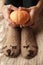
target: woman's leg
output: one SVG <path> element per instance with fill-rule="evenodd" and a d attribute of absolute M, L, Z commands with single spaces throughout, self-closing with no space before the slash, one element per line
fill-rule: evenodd
<path fill-rule="evenodd" d="M 24 27 L 26 28 L 22 28 L 21 37 L 21 53 L 23 57 L 28 58 L 29 58 L 29 59 L 33 57 L 37 54 L 38 48 L 33 34 L 31 29 L 28 27 Z"/>

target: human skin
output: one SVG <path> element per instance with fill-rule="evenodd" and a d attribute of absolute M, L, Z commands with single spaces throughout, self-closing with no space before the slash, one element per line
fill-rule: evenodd
<path fill-rule="evenodd" d="M 19 10 L 22 10 L 23 9 L 29 12 L 30 16 L 30 21 L 29 19 L 30 23 L 28 21 L 27 24 L 24 24 L 23 27 L 28 26 L 32 27 L 33 26 L 34 28 L 33 24 L 35 24 L 38 18 L 38 16 L 43 7 L 43 0 L 39 0 L 39 1 L 36 6 L 33 6 L 29 8 L 21 7 L 19 7 Z M 11 10 L 16 10 L 18 8 L 12 5 L 4 5 L 4 6 L 3 10 L 3 14 L 8 21 L 9 19 L 9 24 L 12 26 L 17 26 L 15 24 L 11 22 L 10 18 L 9 18 Z M 5 1 L 6 0 L 3 0 L 3 4 Z M 6 10 L 8 11 L 5 11 L 4 10 L 4 8 Z M 4 12 L 7 13 L 5 15 Z M 10 10 L 9 11 L 9 9 L 10 9 Z M 36 13 L 36 14 L 35 15 L 35 13 Z M 7 17 L 6 18 L 6 16 L 7 16 Z"/>
<path fill-rule="evenodd" d="M 41 11 L 43 7 L 43 0 L 39 0 L 39 1 L 36 6 L 33 6 L 29 8 L 27 8 L 30 14 L 30 24 L 28 21 L 28 23 L 24 25 L 25 26 L 23 27 L 28 26 L 35 28 L 33 27 L 37 26 L 38 16 Z M 23 9 L 24 9 L 24 8 L 23 7 Z"/>

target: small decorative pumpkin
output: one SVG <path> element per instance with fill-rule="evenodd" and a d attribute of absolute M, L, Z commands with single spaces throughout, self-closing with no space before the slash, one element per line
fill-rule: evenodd
<path fill-rule="evenodd" d="M 10 14 L 10 18 L 14 24 L 15 23 L 17 25 L 24 25 L 30 18 L 30 16 L 28 12 L 24 10 L 19 10 L 19 9 L 15 11 L 14 11 Z"/>

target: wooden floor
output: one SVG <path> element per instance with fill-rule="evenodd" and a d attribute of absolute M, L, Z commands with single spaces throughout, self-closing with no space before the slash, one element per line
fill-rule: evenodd
<path fill-rule="evenodd" d="M 36 39 L 38 46 L 38 52 L 37 56 L 31 59 L 25 59 L 20 55 L 19 57 L 15 58 L 11 58 L 7 57 L 4 55 L 0 56 L 0 65 L 43 65 L 43 20 L 41 20 L 41 26 L 40 26 L 38 31 L 36 35 Z M 40 25 L 40 24 L 39 23 L 39 25 Z"/>

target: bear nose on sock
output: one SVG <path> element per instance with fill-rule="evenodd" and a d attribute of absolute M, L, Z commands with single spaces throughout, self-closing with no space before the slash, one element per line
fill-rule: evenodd
<path fill-rule="evenodd" d="M 27 55 L 33 57 L 34 55 L 34 51 L 30 50 L 29 51 L 29 55 Z"/>
<path fill-rule="evenodd" d="M 9 48 L 7 51 L 8 55 L 12 54 L 11 53 L 11 50 Z"/>

